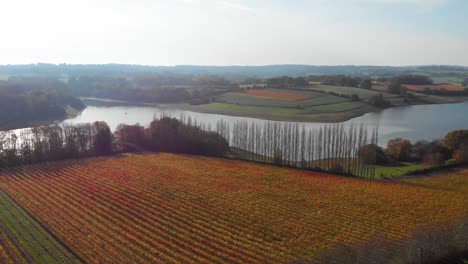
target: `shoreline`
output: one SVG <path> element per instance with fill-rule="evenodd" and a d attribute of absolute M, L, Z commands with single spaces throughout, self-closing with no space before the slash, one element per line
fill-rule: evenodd
<path fill-rule="evenodd" d="M 85 108 L 80 110 L 67 108 L 67 116 L 59 118 L 48 118 L 40 120 L 27 121 L 14 124 L 0 126 L 0 131 L 4 131 L 28 128 L 30 127 L 58 123 L 77 116 L 89 106 L 116 107 L 155 107 L 169 111 L 172 110 L 179 110 L 188 111 L 196 113 L 248 118 L 271 121 L 309 123 L 337 123 L 346 122 L 359 117 L 372 113 L 378 113 L 389 109 L 404 108 L 413 106 L 430 105 L 447 105 L 468 103 L 465 99 L 457 102 L 435 103 L 422 103 L 400 106 L 394 106 L 381 109 L 367 106 L 340 112 L 313 114 L 301 114 L 285 116 L 271 114 L 249 113 L 242 113 L 220 109 L 211 109 L 203 108 L 197 105 L 181 104 L 162 104 L 138 103 L 101 98 L 84 98 Z"/>
<path fill-rule="evenodd" d="M 73 118 L 77 116 L 82 113 L 82 111 L 86 109 L 87 105 L 82 109 L 76 109 L 71 107 L 67 107 L 66 111 L 66 115 L 64 117 L 50 118 L 46 118 L 39 120 L 32 120 L 15 123 L 12 124 L 7 126 L 3 125 L 0 125 L 0 131 L 6 131 L 29 128 L 37 126 L 48 125 L 62 122 L 68 119 Z"/>
<path fill-rule="evenodd" d="M 336 123 L 345 122 L 365 115 L 371 113 L 378 113 L 390 109 L 404 108 L 406 107 L 426 105 L 436 105 L 455 104 L 468 103 L 466 99 L 456 101 L 439 103 L 427 103 L 421 102 L 408 105 L 398 105 L 385 108 L 378 108 L 367 104 L 363 107 L 359 107 L 354 109 L 337 112 L 322 113 L 316 114 L 301 114 L 284 116 L 276 114 L 249 113 L 218 109 L 209 109 L 205 107 L 207 105 L 192 105 L 185 103 L 166 104 L 144 103 L 138 103 L 126 101 L 107 99 L 109 98 L 82 98 L 86 106 L 95 106 L 124 107 L 128 106 L 141 107 L 155 107 L 168 110 L 180 110 L 193 112 L 197 113 L 249 118 L 273 121 L 288 122 L 313 123 Z"/>
<path fill-rule="evenodd" d="M 232 112 L 228 111 L 218 110 L 212 110 L 204 108 L 199 108 L 195 106 L 187 105 L 182 104 L 182 105 L 167 105 L 163 105 L 159 107 L 164 108 L 177 108 L 182 110 L 194 112 L 199 113 L 221 115 L 229 116 L 250 118 L 266 120 L 271 121 L 292 122 L 311 123 L 336 123 L 345 122 L 354 118 L 362 116 L 368 113 L 377 112 L 381 111 L 386 109 L 380 109 L 376 111 L 360 111 L 356 112 L 350 111 L 344 111 L 339 113 L 344 113 L 348 112 L 350 114 L 345 116 L 337 115 L 337 112 L 331 113 L 314 114 L 302 115 L 294 115 L 285 117 L 278 115 L 257 114 L 239 113 Z"/>
<path fill-rule="evenodd" d="M 248 114 L 242 113 L 238 113 L 216 109 L 208 109 L 185 104 L 163 105 L 157 106 L 163 108 L 174 108 L 199 113 L 221 115 L 250 118 L 260 119 L 274 121 L 290 122 L 313 123 L 335 123 L 346 122 L 359 117 L 372 113 L 378 113 L 390 109 L 406 108 L 407 107 L 429 105 L 444 105 L 463 104 L 468 103 L 468 100 L 461 100 L 456 102 L 434 103 L 421 103 L 406 105 L 393 106 L 385 108 L 378 108 L 370 106 L 369 108 L 363 107 L 359 109 L 361 111 L 353 111 L 358 109 L 356 109 L 340 112 L 335 112 L 318 114 L 298 115 L 289 116 L 285 117 L 276 115 Z M 347 112 L 349 115 L 338 115 Z"/>

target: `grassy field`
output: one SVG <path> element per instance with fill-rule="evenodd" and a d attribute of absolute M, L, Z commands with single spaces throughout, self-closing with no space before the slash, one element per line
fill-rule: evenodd
<path fill-rule="evenodd" d="M 320 252 L 341 243 L 352 245 L 378 237 L 391 241 L 409 239 L 410 232 L 429 225 L 436 227 L 449 224 L 466 215 L 468 194 L 464 192 L 468 186 L 468 171 L 459 171 L 450 175 L 381 182 L 348 178 L 222 159 L 166 154 L 127 155 L 33 165 L 0 171 L 0 186 L 53 233 L 90 263 L 284 263 L 313 260 Z M 396 257 L 396 252 L 387 252 L 382 247 L 378 253 Z"/>
<path fill-rule="evenodd" d="M 385 98 L 400 97 L 397 95 L 391 94 L 389 93 L 359 88 L 349 87 L 336 86 L 322 85 L 317 85 L 319 86 L 314 86 L 309 89 L 316 91 L 329 92 L 330 92 L 347 95 L 348 96 L 350 96 L 354 94 L 358 95 L 360 99 L 368 99 L 375 95 L 382 94 Z"/>
<path fill-rule="evenodd" d="M 290 116 L 299 114 L 304 112 L 303 110 L 295 108 L 276 107 L 256 106 L 248 106 L 235 104 L 225 103 L 212 103 L 207 106 L 211 109 L 223 111 L 233 111 L 247 114 L 250 113 L 258 115 L 267 114 L 272 114 L 284 116 Z"/>
<path fill-rule="evenodd" d="M 303 90 L 266 89 L 259 93 L 251 90 L 241 93 L 227 93 L 217 98 L 215 102 L 209 104 L 193 106 L 180 106 L 183 108 L 194 111 L 209 113 L 237 116 L 243 116 L 273 120 L 292 121 L 325 122 L 338 122 L 347 120 L 378 109 L 362 102 L 356 101 L 351 101 L 351 99 L 326 93 L 321 91 L 319 92 Z M 357 88 L 354 89 L 362 90 Z"/>
<path fill-rule="evenodd" d="M 316 106 L 307 108 L 307 112 L 310 113 L 335 113 L 346 111 L 350 111 L 367 106 L 367 104 L 360 102 L 351 101 L 347 102 L 333 104 Z"/>
<path fill-rule="evenodd" d="M 254 106 L 248 106 L 233 104 L 216 102 L 205 105 L 195 106 L 189 106 L 183 105 L 179 107 L 193 111 L 208 113 L 236 116 L 243 116 L 273 120 L 288 121 L 311 122 L 341 122 L 366 113 L 377 110 L 378 109 L 366 104 L 351 101 L 341 103 L 321 105 L 303 108 L 272 107 Z"/>
<path fill-rule="evenodd" d="M 445 76 L 443 77 L 432 77 L 434 83 L 445 83 L 457 85 L 461 85 L 464 79 L 463 77 L 457 77 Z M 467 78 L 468 78 L 468 76 L 464 76 Z"/>
<path fill-rule="evenodd" d="M 411 172 L 430 168 L 430 165 L 422 164 L 404 163 L 399 166 L 377 166 L 376 169 L 376 176 L 379 178 L 390 178 L 399 177 Z"/>
<path fill-rule="evenodd" d="M 78 259 L 53 237 L 50 233 L 25 211 L 2 190 L 0 190 L 0 232 L 2 239 L 0 242 L 0 263 L 45 263 L 80 263 Z M 2 255 L 1 248 L 5 251 Z"/>
<path fill-rule="evenodd" d="M 229 93 L 218 96 L 213 103 L 201 105 L 177 105 L 183 109 L 198 112 L 267 119 L 271 120 L 288 121 L 319 122 L 342 122 L 367 113 L 382 110 L 382 108 L 374 107 L 368 103 L 370 98 L 381 93 L 394 107 L 401 106 L 424 104 L 436 104 L 457 103 L 467 101 L 468 97 L 458 96 L 446 97 L 430 95 L 414 92 L 409 92 L 414 95 L 415 100 L 410 103 L 403 97 L 399 95 L 390 94 L 380 90 L 370 90 L 359 88 L 322 85 L 316 85 L 311 87 L 302 89 L 261 89 L 247 90 L 243 92 Z M 351 100 L 351 95 L 357 95 L 360 99 L 356 101 Z M 376 87 L 376 89 L 384 89 L 384 87 Z"/>
<path fill-rule="evenodd" d="M 409 90 L 417 92 L 423 92 L 427 89 L 432 90 L 438 90 L 457 91 L 464 91 L 464 87 L 456 85 L 448 84 L 444 84 L 424 85 L 408 85 L 404 84 L 403 87 Z"/>
<path fill-rule="evenodd" d="M 238 94 L 246 96 L 252 96 L 257 98 L 268 99 L 279 100 L 294 101 L 298 101 L 308 99 L 312 97 L 313 97 L 313 95 L 309 95 L 304 93 L 292 91 L 275 91 L 271 89 L 262 89 L 260 90 L 248 90 Z"/>

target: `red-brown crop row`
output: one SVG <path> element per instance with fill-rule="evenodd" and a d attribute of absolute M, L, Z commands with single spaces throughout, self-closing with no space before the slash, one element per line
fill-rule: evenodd
<path fill-rule="evenodd" d="M 4 171 L 0 178 L 0 185 L 71 247 L 89 262 L 188 263 L 281 263 L 302 259 L 311 259 L 319 250 L 339 243 L 357 243 L 380 235 L 392 240 L 405 238 L 413 230 L 427 225 L 444 224 L 467 213 L 468 207 L 465 202 L 468 197 L 462 190 L 468 183 L 467 172 L 455 175 L 398 182 L 379 182 L 344 178 L 228 160 L 165 154 L 155 155 L 127 155 L 123 156 L 37 165 Z"/>
<path fill-rule="evenodd" d="M 247 90 L 245 93 L 248 95 L 264 99 L 271 99 L 278 100 L 293 101 L 304 100 L 309 98 L 312 96 L 305 94 L 290 92 L 283 92 L 267 90 Z"/>

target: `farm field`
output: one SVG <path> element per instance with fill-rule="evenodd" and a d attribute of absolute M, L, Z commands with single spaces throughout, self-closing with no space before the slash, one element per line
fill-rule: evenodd
<path fill-rule="evenodd" d="M 245 116 L 257 118 L 261 118 L 270 120 L 293 121 L 306 122 L 304 121 L 317 122 L 338 122 L 350 119 L 378 109 L 367 104 L 349 101 L 347 102 L 315 106 L 303 108 L 271 107 L 255 106 L 245 106 L 241 105 L 215 102 L 206 105 L 194 106 L 182 106 L 180 107 L 192 111 L 235 116 Z"/>
<path fill-rule="evenodd" d="M 315 91 L 330 92 L 350 96 L 354 94 L 358 95 L 360 99 L 368 99 L 376 95 L 381 94 L 386 98 L 400 97 L 398 96 L 400 95 L 396 95 L 384 92 L 359 88 L 351 87 L 338 86 L 320 85 L 316 85 L 318 86 L 313 86 L 308 89 Z"/>
<path fill-rule="evenodd" d="M 351 99 L 322 92 L 318 92 L 303 90 L 271 89 L 266 89 L 262 90 L 249 90 L 242 93 L 226 93 L 217 98 L 215 102 L 209 104 L 192 106 L 184 105 L 180 107 L 188 110 L 207 113 L 219 114 L 237 116 L 243 116 L 273 120 L 290 121 L 329 122 L 333 122 L 344 121 L 357 116 L 373 111 L 378 110 L 376 108 L 364 103 L 355 101 L 351 101 Z"/>
<path fill-rule="evenodd" d="M 368 100 L 373 96 L 381 94 L 395 107 L 402 106 L 408 106 L 408 101 L 402 96 L 388 93 L 378 90 L 370 90 L 359 88 L 338 86 L 320 85 L 315 85 L 311 87 L 300 89 L 256 89 L 233 93 L 226 93 L 219 96 L 211 103 L 200 105 L 194 105 L 180 104 L 176 107 L 191 111 L 214 114 L 248 117 L 282 121 L 323 122 L 341 122 L 372 112 L 378 111 L 383 109 L 368 104 Z M 409 104 L 443 104 L 464 102 L 468 99 L 463 96 L 457 96 L 447 97 L 431 95 L 427 95 L 412 91 L 409 92 L 414 95 L 415 101 Z M 351 95 L 358 95 L 359 99 L 358 101 L 351 100 Z"/>
<path fill-rule="evenodd" d="M 213 103 L 208 105 L 209 108 L 223 111 L 235 111 L 247 114 L 248 113 L 258 114 L 260 115 L 265 114 L 269 114 L 273 113 L 277 115 L 288 116 L 299 114 L 303 112 L 301 109 L 293 108 L 279 107 L 257 106 L 246 106 L 234 104 L 224 103 Z"/>
<path fill-rule="evenodd" d="M 251 90 L 241 93 L 226 93 L 215 100 L 217 102 L 247 106 L 274 107 L 297 108 L 298 106 L 303 107 L 308 107 L 320 105 L 339 103 L 350 101 L 349 99 L 341 97 L 318 92 L 306 91 L 279 89 L 268 89 L 264 90 Z"/>
<path fill-rule="evenodd" d="M 418 92 L 422 92 L 426 90 L 426 89 L 433 90 L 438 90 L 457 91 L 464 91 L 465 89 L 464 87 L 456 85 L 448 84 L 444 84 L 424 85 L 410 85 L 404 84 L 403 87 L 412 91 Z"/>
<path fill-rule="evenodd" d="M 376 166 L 376 173 L 375 173 L 378 178 L 391 178 L 403 176 L 405 174 L 411 172 L 425 169 L 430 168 L 430 165 L 420 164 L 406 163 L 404 163 L 399 166 Z"/>
<path fill-rule="evenodd" d="M 252 96 L 258 98 L 267 99 L 280 100 L 291 101 L 295 101 L 304 100 L 310 98 L 312 95 L 290 91 L 286 92 L 287 91 L 281 91 L 261 90 L 249 90 L 244 93 L 239 93 L 237 94 L 248 96 Z"/>
<path fill-rule="evenodd" d="M 320 252 L 334 246 L 338 242 L 354 244 L 379 236 L 391 241 L 406 239 L 412 231 L 430 225 L 446 225 L 466 215 L 468 194 L 464 191 L 468 186 L 468 170 L 457 171 L 445 176 L 421 177 L 382 182 L 348 178 L 222 159 L 168 154 L 127 154 L 119 156 L 49 163 L 0 170 L 0 186 L 4 191 L 42 223 L 47 229 L 75 251 L 87 262 L 123 263 L 127 262 L 148 263 L 284 263 L 302 260 L 313 260 Z M 0 254 L 11 252 L 3 247 Z"/>
<path fill-rule="evenodd" d="M 0 262 L 3 263 L 68 263 L 80 263 L 77 257 L 57 241 L 50 233 L 25 211 L 16 202 L 11 199 L 9 195 L 0 189 Z"/>
<path fill-rule="evenodd" d="M 461 85 L 462 81 L 463 83 L 464 78 L 461 76 L 456 77 L 450 76 L 437 77 L 433 76 L 434 77 L 431 77 L 435 83 L 446 83 L 456 85 Z"/>
<path fill-rule="evenodd" d="M 429 104 L 444 104 L 459 103 L 464 102 L 468 100 L 468 97 L 464 96 L 454 96 L 452 97 L 446 96 L 428 95 L 416 92 L 414 92 L 410 91 L 410 93 L 414 95 L 417 99 L 419 102 Z"/>

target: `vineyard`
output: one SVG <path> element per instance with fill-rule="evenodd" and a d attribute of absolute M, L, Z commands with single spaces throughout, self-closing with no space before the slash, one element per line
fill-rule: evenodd
<path fill-rule="evenodd" d="M 0 262 L 28 263 L 32 260 L 41 263 L 74 262 L 111 263 L 284 263 L 300 260 L 312 260 L 322 251 L 339 243 L 354 244 L 379 236 L 389 240 L 405 240 L 412 231 L 423 227 L 449 224 L 466 215 L 468 208 L 467 199 L 468 171 L 458 171 L 446 176 L 423 177 L 383 182 L 341 177 L 230 160 L 167 154 L 126 154 L 121 156 L 49 163 L 0 170 L 0 200 L 2 224 L 0 228 Z M 4 219 L 25 219 L 17 225 Z"/>

